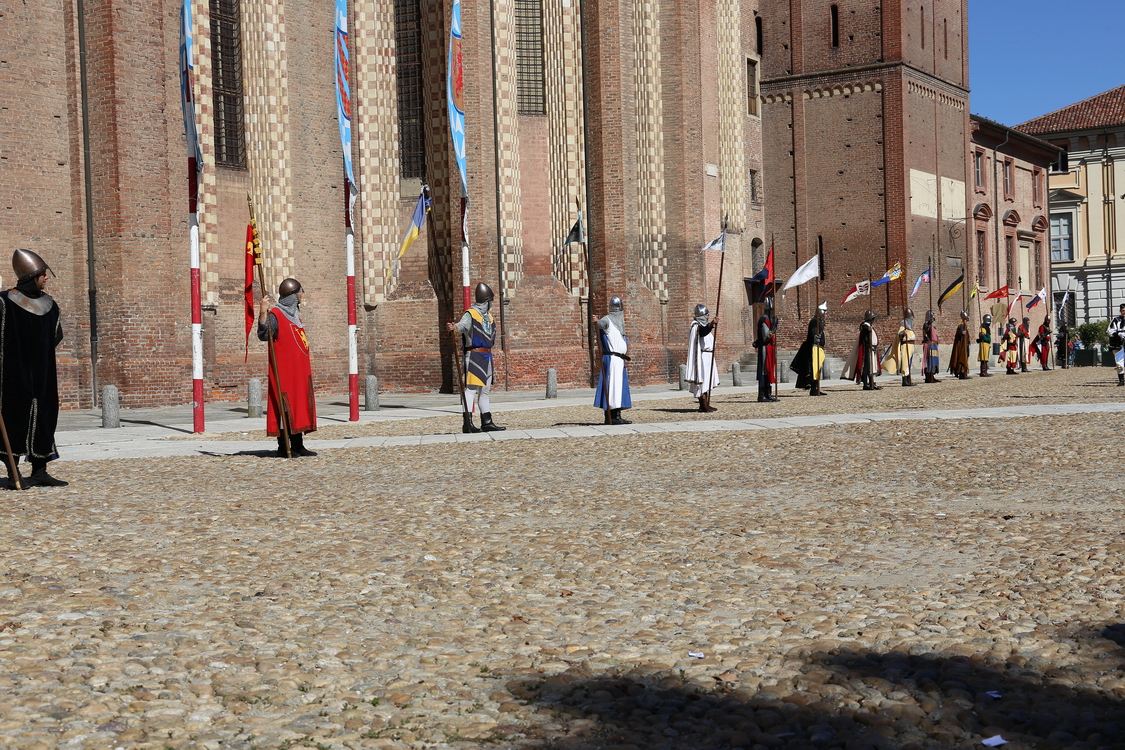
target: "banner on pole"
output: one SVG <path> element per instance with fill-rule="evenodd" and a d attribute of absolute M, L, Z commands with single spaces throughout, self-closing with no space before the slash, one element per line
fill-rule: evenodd
<path fill-rule="evenodd" d="M 447 93 L 449 121 L 455 155 L 461 180 L 462 196 L 467 196 L 467 170 L 464 101 L 464 78 L 462 52 L 461 0 L 454 0 L 452 7 L 447 74 Z"/>
<path fill-rule="evenodd" d="M 352 160 L 351 129 L 350 63 L 348 48 L 348 29 L 347 0 L 336 0 L 335 45 L 335 80 L 337 111 L 340 136 L 346 177 L 351 186 L 351 194 L 353 201 L 356 194 Z"/>
<path fill-rule="evenodd" d="M 191 0 L 184 0 L 181 9 L 181 32 L 179 56 L 180 72 L 181 99 L 188 157 L 195 159 L 197 171 L 202 170 L 203 161 L 196 120 L 194 92 L 194 78 Z"/>

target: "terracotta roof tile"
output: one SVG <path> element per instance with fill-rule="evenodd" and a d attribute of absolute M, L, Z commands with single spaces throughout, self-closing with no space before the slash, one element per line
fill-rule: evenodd
<path fill-rule="evenodd" d="M 1118 87 L 1015 126 L 1015 129 L 1028 133 L 1043 133 L 1080 130 L 1120 125 L 1125 124 L 1125 84 Z"/>

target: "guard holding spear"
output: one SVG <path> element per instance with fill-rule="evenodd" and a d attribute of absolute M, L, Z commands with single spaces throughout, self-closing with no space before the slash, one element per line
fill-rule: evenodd
<path fill-rule="evenodd" d="M 502 431 L 506 429 L 494 423 L 490 409 L 490 389 L 494 376 L 492 350 L 495 341 L 496 329 L 493 317 L 490 311 L 494 293 L 487 284 L 480 282 L 476 287 L 474 295 L 475 301 L 457 323 L 446 323 L 446 329 L 451 333 L 456 332 L 460 334 L 464 356 L 464 375 L 462 403 L 463 409 L 463 433 Z M 481 428 L 474 427 L 472 414 L 477 404 L 481 410 Z M 458 373 L 460 377 L 461 369 L 458 363 Z"/>

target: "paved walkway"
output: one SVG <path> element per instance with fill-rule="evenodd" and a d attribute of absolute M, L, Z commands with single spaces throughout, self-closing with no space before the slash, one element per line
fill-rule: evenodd
<path fill-rule="evenodd" d="M 675 432 L 709 432 L 796 428 L 900 420 L 919 421 L 943 419 L 1005 419 L 1034 416 L 1125 412 L 1125 402 L 1068 404 L 1036 404 L 988 408 L 850 413 L 733 420 L 722 419 L 658 422 L 617 426 L 587 425 L 474 434 L 423 434 L 403 436 L 378 436 L 323 440 L 308 438 L 309 447 L 316 449 L 404 446 L 440 443 L 599 437 L 617 435 Z M 64 412 L 56 438 L 62 460 L 75 460 L 209 455 L 266 454 L 276 449 L 273 440 L 167 440 L 192 434 L 191 409 L 187 407 L 122 411 L 122 428 L 102 429 L 99 410 Z M 360 422 L 399 421 L 459 413 L 460 407 L 453 395 L 429 394 L 384 394 L 379 412 L 360 412 Z M 590 405 L 593 395 L 592 389 L 561 391 L 558 399 L 545 400 L 539 392 L 498 393 L 492 409 L 497 413 L 547 408 Z M 265 429 L 265 418 L 246 418 L 244 406 L 215 403 L 208 408 L 206 427 L 209 433 L 246 432 Z M 348 403 L 337 397 L 317 402 L 320 425 L 348 424 Z M 634 402 L 690 396 L 670 385 L 633 388 Z M 723 394 L 755 393 L 756 387 L 723 386 Z M 791 384 L 782 384 L 782 391 L 794 388 Z"/>

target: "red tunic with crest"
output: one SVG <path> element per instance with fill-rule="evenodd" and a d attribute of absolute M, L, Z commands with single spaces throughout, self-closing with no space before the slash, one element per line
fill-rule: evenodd
<path fill-rule="evenodd" d="M 277 325 L 278 334 L 274 346 L 282 395 L 288 407 L 290 418 L 289 428 L 291 433 L 303 433 L 316 431 L 316 410 L 312 376 L 309 344 L 303 327 L 293 323 L 282 313 L 275 308 L 270 313 Z M 280 432 L 278 421 L 277 389 L 272 368 L 269 373 L 269 391 L 267 415 L 267 434 L 276 437 Z"/>

